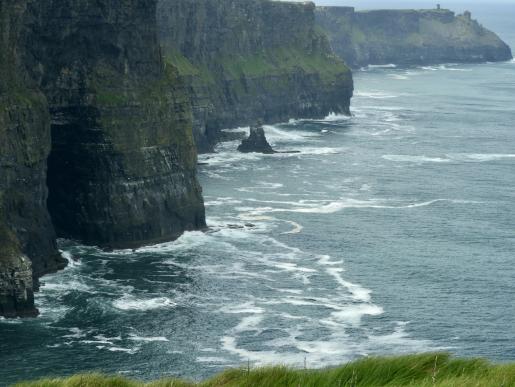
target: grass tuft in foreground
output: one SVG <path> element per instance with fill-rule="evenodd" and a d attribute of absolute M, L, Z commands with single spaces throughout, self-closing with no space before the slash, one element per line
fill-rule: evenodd
<path fill-rule="evenodd" d="M 297 370 L 284 367 L 271 367 L 254 369 L 249 372 L 245 369 L 228 370 L 209 380 L 199 383 L 194 383 L 170 379 L 148 383 L 133 381 L 117 376 L 105 376 L 97 374 L 85 374 L 63 379 L 47 379 L 34 382 L 19 383 L 17 387 L 151 387 L 259 387 L 283 386 L 288 387 L 328 387 L 387 386 L 433 386 L 452 387 L 471 386 L 480 387 L 487 386 L 504 387 L 515 386 L 515 364 L 503 365 L 495 365 L 481 359 L 456 359 L 447 354 L 423 354 L 406 356 L 381 358 L 377 357 L 362 359 L 337 368 L 318 370 Z"/>

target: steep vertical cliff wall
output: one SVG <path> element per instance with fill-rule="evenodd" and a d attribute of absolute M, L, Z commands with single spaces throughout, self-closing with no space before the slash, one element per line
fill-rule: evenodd
<path fill-rule="evenodd" d="M 192 115 L 189 97 L 174 66 L 164 67 L 157 39 L 155 0 L 47 0 L 0 0 L 0 316 L 34 315 L 33 290 L 40 275 L 63 268 L 66 261 L 57 253 L 55 226 L 59 235 L 102 246 L 130 246 L 173 239 L 186 230 L 205 228 L 204 208 L 200 187 L 196 178 L 196 151 L 192 134 Z"/>
<path fill-rule="evenodd" d="M 3 240 L 16 240 L 16 245 L 33 258 L 35 277 L 62 267 L 63 263 L 56 249 L 54 231 L 46 207 L 47 192 L 46 183 L 46 160 L 50 151 L 50 130 L 48 108 L 45 99 L 25 70 L 24 64 L 27 56 L 26 45 L 30 32 L 26 27 L 26 21 L 32 16 L 26 12 L 27 1 L 1 0 L 0 5 L 0 150 L 0 223 L 5 224 L 0 229 L 1 233 L 12 232 L 13 237 L 2 236 Z"/>
<path fill-rule="evenodd" d="M 67 1 L 49 0 L 32 3 L 39 17 L 31 50 L 41 65 L 34 74 L 48 100 L 51 115 L 52 147 L 48 165 L 49 209 L 58 235 L 104 246 L 123 247 L 173 239 L 185 231 L 205 227 L 203 200 L 196 176 L 196 152 L 191 132 L 191 114 L 188 97 L 181 86 L 176 69 L 171 66 L 164 69 L 157 40 L 155 0 L 73 0 Z"/>
<path fill-rule="evenodd" d="M 314 118 L 324 116 L 331 112 L 348 113 L 353 87 L 351 72 L 331 51 L 326 38 L 315 29 L 314 3 L 292 3 L 264 0 L 158 0 L 158 19 L 160 39 L 167 62 L 176 65 L 189 90 L 194 117 L 194 132 L 200 148 L 204 150 L 210 147 L 221 129 L 252 124 L 259 119 L 267 123 L 282 121 L 292 118 Z"/>
<path fill-rule="evenodd" d="M 51 146 L 48 108 L 45 98 L 25 70 L 25 62 L 27 58 L 27 44 L 30 34 L 27 23 L 32 16 L 27 10 L 27 1 L 15 0 L 0 0 L 0 256 L 0 315 L 17 316 L 32 315 L 36 313 L 33 303 L 32 290 L 32 276 L 36 279 L 43 274 L 54 271 L 64 266 L 63 260 L 58 253 L 55 242 L 55 233 L 47 211 L 46 162 Z M 24 253 L 32 258 L 34 273 Z"/>
<path fill-rule="evenodd" d="M 444 9 L 436 10 L 380 10 L 356 12 L 350 7 L 318 7 L 316 11 L 317 24 L 328 34 L 332 46 L 336 53 L 352 67 L 359 67 L 371 64 L 377 65 L 394 63 L 406 65 L 454 62 L 467 63 L 508 60 L 512 58 L 511 49 L 494 33 L 488 30 L 472 19 L 470 13 L 456 16 L 453 12 Z"/>

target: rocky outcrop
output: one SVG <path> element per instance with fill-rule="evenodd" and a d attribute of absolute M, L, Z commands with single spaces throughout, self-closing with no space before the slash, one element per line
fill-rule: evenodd
<path fill-rule="evenodd" d="M 243 153 L 256 153 L 271 154 L 276 153 L 268 142 L 266 138 L 264 130 L 262 126 L 258 125 L 250 128 L 250 134 L 248 138 L 243 140 L 237 150 Z"/>
<path fill-rule="evenodd" d="M 219 137 L 221 129 L 250 125 L 259 120 L 268 123 L 284 121 L 290 118 L 321 118 L 331 112 L 348 113 L 353 87 L 351 71 L 331 52 L 326 37 L 315 29 L 314 3 L 292 3 L 263 0 L 158 0 L 158 18 L 160 39 L 167 62 L 176 64 L 189 90 L 194 119 L 194 134 L 200 150 L 209 150 Z"/>
<path fill-rule="evenodd" d="M 22 253 L 20 247 L 16 238 L 5 226 L 0 224 L 0 316 L 12 318 L 17 317 L 33 317 L 37 316 L 38 312 L 34 305 L 34 299 L 32 269 L 31 261 Z"/>
<path fill-rule="evenodd" d="M 357 68 L 368 65 L 383 65 L 387 64 L 414 65 L 456 62 L 463 63 L 470 63 L 492 61 L 504 61 L 512 58 L 511 49 L 494 33 L 485 28 L 472 18 L 469 12 L 456 16 L 454 12 L 445 9 L 425 10 L 380 10 L 356 12 L 353 7 L 318 7 L 316 11 L 317 24 L 327 33 L 334 51 L 352 67 Z"/>

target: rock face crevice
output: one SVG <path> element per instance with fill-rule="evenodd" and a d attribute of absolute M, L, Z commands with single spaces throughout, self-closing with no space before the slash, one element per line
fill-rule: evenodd
<path fill-rule="evenodd" d="M 334 56 L 324 35 L 318 32 L 315 26 L 314 3 L 292 3 L 263 0 L 158 0 L 158 20 L 160 41 L 167 62 L 176 64 L 190 94 L 194 121 L 194 135 L 200 151 L 210 150 L 217 139 L 221 129 L 251 125 L 260 120 L 266 123 L 282 122 L 292 118 L 322 118 L 333 112 L 348 113 L 353 90 L 352 74 L 342 61 Z"/>
<path fill-rule="evenodd" d="M 412 65 L 447 63 L 472 63 L 510 60 L 512 56 L 510 47 L 495 34 L 482 26 L 467 12 L 459 16 L 447 9 L 421 10 L 377 10 L 356 12 L 353 7 L 317 7 L 316 14 L 317 25 L 328 34 L 333 50 L 352 67 L 357 68 L 369 65 L 383 65 L 387 64 Z"/>

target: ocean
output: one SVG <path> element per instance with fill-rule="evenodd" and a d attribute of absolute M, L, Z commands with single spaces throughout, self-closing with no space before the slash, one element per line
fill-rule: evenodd
<path fill-rule="evenodd" d="M 450 64 L 410 68 L 391 66 L 369 67 L 355 73 L 356 91 L 352 106 L 352 117 L 332 115 L 323 120 L 302 120 L 264 127 L 275 150 L 300 152 L 265 155 L 237 153 L 237 142 L 220 143 L 215 154 L 202 155 L 199 173 L 206 201 L 209 232 L 190 232 L 174 242 L 132 250 L 106 252 L 69 241 L 60 241 L 60 247 L 72 263 L 65 271 L 45 277 L 36 299 L 42 316 L 27 320 L 0 320 L 0 385 L 50 375 L 67 375 L 84 370 L 117 373 L 146 380 L 169 376 L 202 379 L 229 367 L 275 364 L 320 367 L 343 363 L 366 355 L 445 351 L 461 356 L 481 356 L 499 362 L 515 360 L 515 163 L 515 62 L 473 65 Z M 515 48 L 515 6 L 505 5 L 484 10 L 484 19 Z"/>

